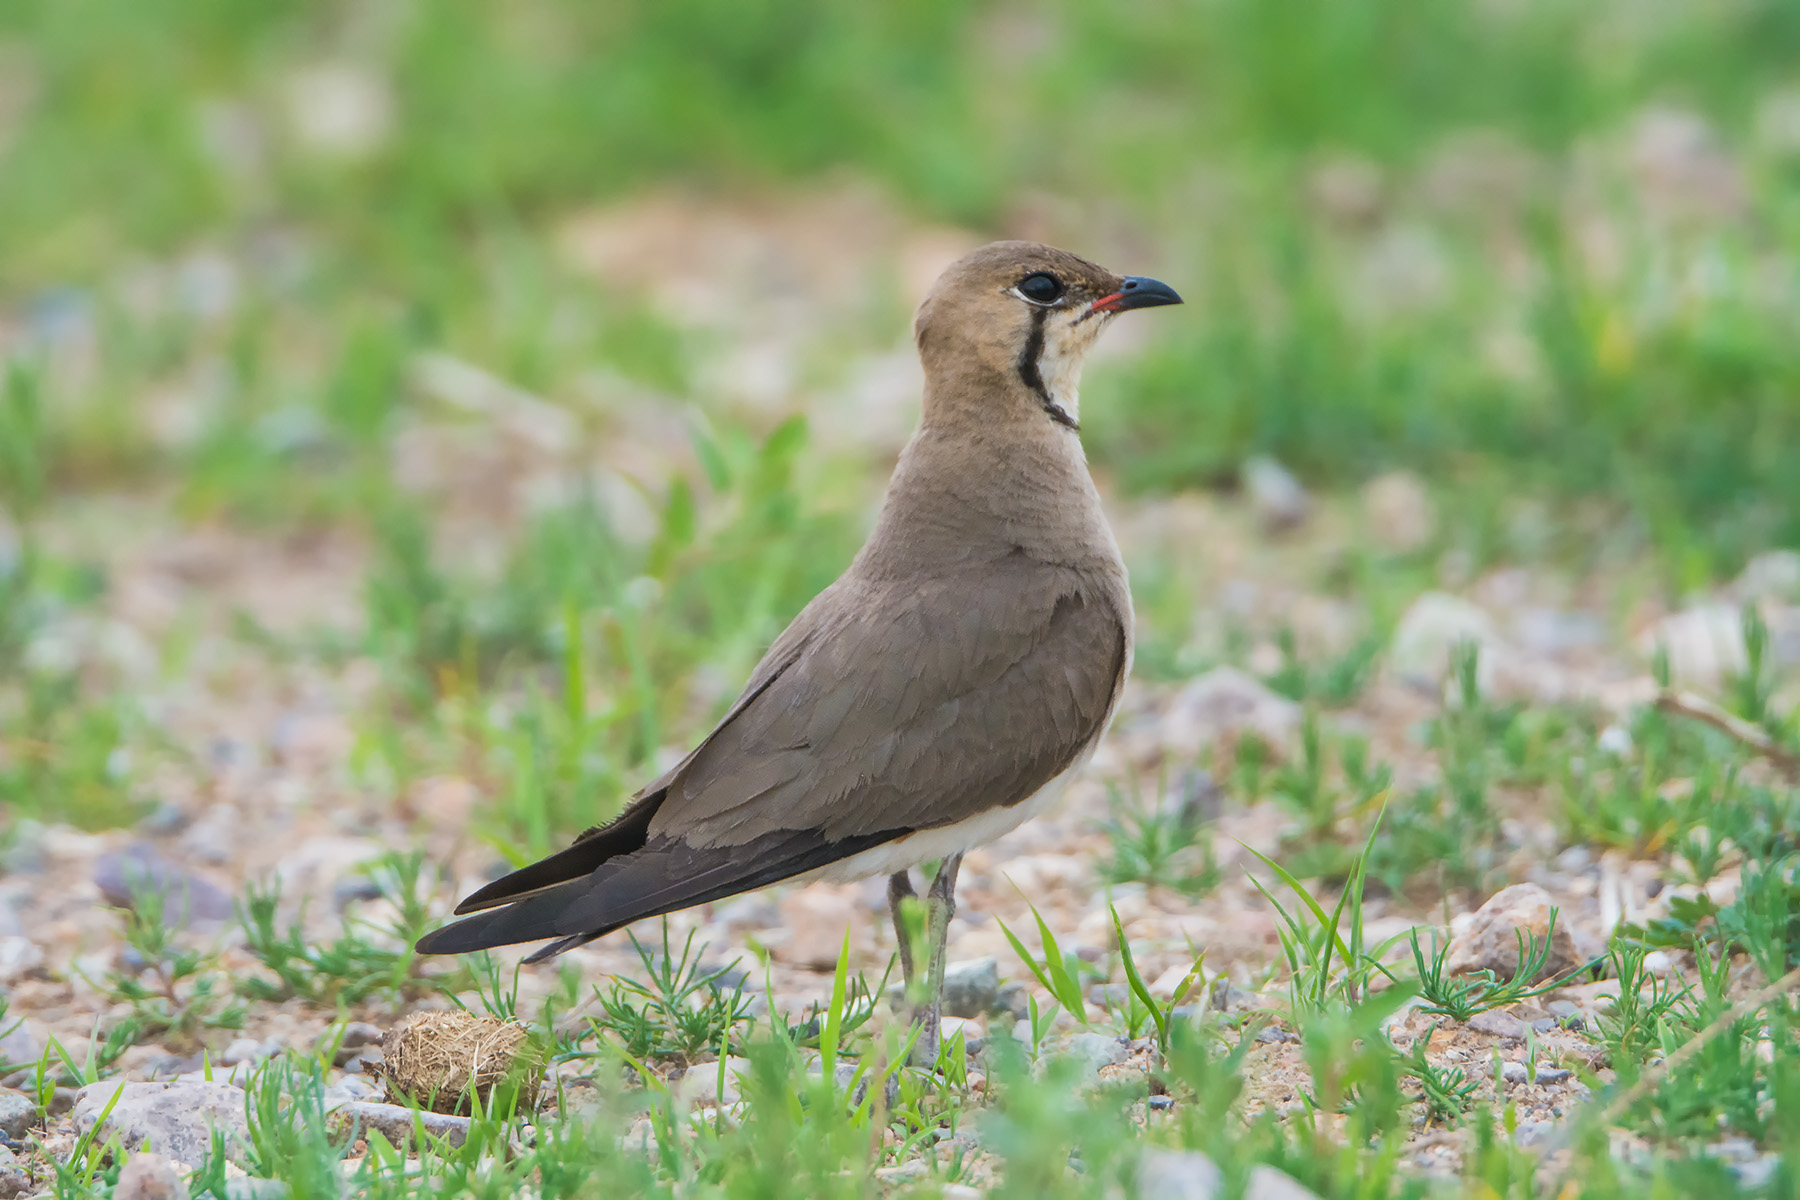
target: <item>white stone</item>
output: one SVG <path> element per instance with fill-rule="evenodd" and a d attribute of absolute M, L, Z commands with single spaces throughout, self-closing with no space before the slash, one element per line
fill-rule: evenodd
<path fill-rule="evenodd" d="M 1718 603 L 1705 603 L 1666 616 L 1641 633 L 1635 641 L 1636 648 L 1645 658 L 1653 658 L 1659 651 L 1666 655 L 1672 681 L 1709 687 L 1717 685 L 1727 674 L 1744 670 L 1748 662 L 1741 612 L 1736 606 Z"/>
<path fill-rule="evenodd" d="M 1269 457 L 1254 457 L 1245 462 L 1242 471 L 1242 482 L 1254 510 L 1264 526 L 1271 529 L 1286 529 L 1302 524 L 1310 512 L 1311 502 L 1305 488 L 1287 468 Z"/>
<path fill-rule="evenodd" d="M 305 149 L 323 158 L 351 161 L 365 159 L 379 151 L 390 139 L 394 123 L 394 103 L 386 79 L 354 63 L 337 62 L 316 65 L 294 73 L 285 87 L 286 117 L 296 141 Z"/>
<path fill-rule="evenodd" d="M 1434 692 L 1449 682 L 1453 651 L 1461 644 L 1472 644 L 1479 648 L 1478 681 L 1484 693 L 1491 691 L 1496 669 L 1495 659 L 1506 656 L 1507 648 L 1490 614 L 1471 602 L 1446 593 L 1430 592 L 1421 595 L 1406 611 L 1398 623 L 1388 651 L 1388 666 L 1402 681 Z"/>

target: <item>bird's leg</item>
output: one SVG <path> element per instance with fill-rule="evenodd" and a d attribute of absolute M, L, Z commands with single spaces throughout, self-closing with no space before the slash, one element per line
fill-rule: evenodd
<path fill-rule="evenodd" d="M 914 982 L 913 941 L 904 912 L 905 903 L 910 900 L 916 901 L 917 897 L 908 871 L 903 870 L 890 876 L 888 883 L 888 895 L 893 925 L 897 941 L 898 955 L 905 987 L 910 992 Z"/>
<path fill-rule="evenodd" d="M 926 982 L 926 997 L 915 1010 L 915 1019 L 921 1028 L 912 1057 L 913 1064 L 930 1068 L 935 1067 L 939 1046 L 944 981 L 946 968 L 948 927 L 955 911 L 954 895 L 962 854 L 955 854 L 942 861 L 928 891 L 927 908 L 929 958 Z"/>

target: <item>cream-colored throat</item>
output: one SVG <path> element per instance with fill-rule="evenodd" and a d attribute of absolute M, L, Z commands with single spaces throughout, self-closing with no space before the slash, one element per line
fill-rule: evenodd
<path fill-rule="evenodd" d="M 1084 359 L 1106 321 L 1105 317 L 1083 319 L 1083 310 L 1054 313 L 1045 323 L 1042 349 L 1036 363 L 1038 374 L 1048 398 L 1072 422 L 1078 424 L 1080 419 L 1079 386 Z"/>

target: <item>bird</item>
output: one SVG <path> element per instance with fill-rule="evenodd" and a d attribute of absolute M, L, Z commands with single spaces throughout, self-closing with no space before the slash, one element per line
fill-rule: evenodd
<path fill-rule="evenodd" d="M 423 936 L 420 954 L 464 953 L 552 938 L 525 961 L 542 961 L 632 923 L 784 881 L 844 881 L 885 875 L 901 968 L 913 1005 L 915 1063 L 936 1060 L 948 934 L 962 856 L 1047 809 L 1096 747 L 1116 708 L 1132 661 L 1133 613 L 1126 569 L 1089 470 L 1080 438 L 1079 383 L 1085 354 L 1118 313 L 1183 302 L 1170 286 L 1145 276 L 1120 276 L 1072 253 L 1042 244 L 1001 240 L 973 251 L 944 270 L 916 311 L 913 333 L 924 376 L 920 423 L 900 453 L 871 534 L 846 571 L 812 600 L 776 638 L 718 724 L 677 764 L 637 793 L 612 822 L 585 831 L 566 848 L 479 888 L 454 909 L 462 919 Z M 920 942 L 912 868 L 933 863 Z"/>

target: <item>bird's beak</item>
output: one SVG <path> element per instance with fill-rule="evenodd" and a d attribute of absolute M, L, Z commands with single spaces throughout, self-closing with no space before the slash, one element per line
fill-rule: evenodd
<path fill-rule="evenodd" d="M 1135 309 L 1178 304 L 1183 303 L 1182 298 L 1168 285 L 1152 278 L 1128 276 L 1123 278 L 1120 290 L 1097 300 L 1089 307 L 1092 312 L 1120 312 Z"/>

